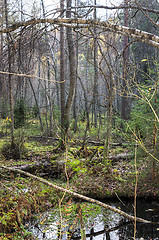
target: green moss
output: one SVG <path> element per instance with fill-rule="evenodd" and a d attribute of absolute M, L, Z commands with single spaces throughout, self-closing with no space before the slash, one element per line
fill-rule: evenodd
<path fill-rule="evenodd" d="M 50 161 L 53 163 L 57 161 L 54 160 L 56 160 L 60 157 L 59 154 L 55 154 L 57 155 L 53 155 L 50 157 Z"/>

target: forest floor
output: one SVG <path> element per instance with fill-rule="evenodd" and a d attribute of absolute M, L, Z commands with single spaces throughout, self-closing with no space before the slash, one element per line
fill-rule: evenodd
<path fill-rule="evenodd" d="M 138 147 L 136 155 L 136 170 L 135 167 L 135 155 L 130 148 L 125 145 L 115 145 L 110 148 L 110 156 L 108 160 L 103 158 L 104 146 L 99 146 L 99 141 L 97 147 L 93 141 L 93 145 L 87 144 L 82 150 L 79 143 L 69 142 L 67 149 L 63 152 L 57 149 L 56 148 L 57 141 L 50 138 L 31 138 L 24 144 L 28 149 L 24 157 L 20 160 L 5 160 L 2 157 L 0 163 L 9 166 L 16 166 L 27 171 L 27 166 L 31 166 L 28 169 L 34 174 L 38 174 L 43 177 L 52 179 L 52 181 L 59 179 L 64 185 L 66 181 L 66 174 L 70 188 L 82 194 L 96 198 L 125 197 L 134 197 L 134 191 L 136 180 L 137 182 L 137 197 L 150 197 L 155 198 L 159 197 L 159 163 L 154 160 L 146 154 Z"/>
<path fill-rule="evenodd" d="M 66 180 L 69 184 L 69 189 L 84 195 L 98 199 L 114 198 L 119 199 L 123 197 L 130 198 L 134 197 L 135 185 L 137 180 L 137 196 L 146 198 L 159 199 L 159 164 L 152 159 L 138 148 L 136 157 L 132 150 L 125 145 L 120 146 L 116 145 L 110 148 L 110 159 L 104 159 L 103 155 L 104 147 L 98 143 L 98 146 L 94 144 L 89 143 L 81 150 L 80 141 L 75 142 L 71 141 L 68 145 L 66 151 L 63 152 L 56 148 L 58 142 L 49 138 L 29 138 L 24 144 L 27 150 L 22 158 L 15 160 L 11 159 L 7 160 L 1 155 L 0 165 L 15 167 L 24 170 L 29 166 L 29 171 L 33 174 L 46 178 L 58 185 L 64 187 L 66 186 Z M 10 172 L 5 172 L 1 170 L 0 173 L 1 177 L 0 202 L 0 225 L 3 229 L 3 233 L 7 231 L 6 239 L 17 239 L 12 228 L 20 230 L 24 237 L 20 239 L 31 239 L 22 227 L 22 222 L 26 222 L 32 218 L 32 214 L 43 211 L 57 204 L 62 196 L 62 193 L 58 193 L 49 187 L 20 175 L 16 175 Z M 7 139 L 3 136 L 0 140 L 1 147 Z M 136 169 L 135 166 L 135 157 L 136 159 Z M 65 200 L 68 200 L 68 195 Z M 0 233 L 0 239 L 2 239 Z"/>

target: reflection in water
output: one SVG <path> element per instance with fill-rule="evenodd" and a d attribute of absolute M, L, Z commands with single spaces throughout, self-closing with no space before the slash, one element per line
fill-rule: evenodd
<path fill-rule="evenodd" d="M 106 210 L 101 208 L 101 213 L 96 216 L 93 220 L 87 219 L 89 224 L 86 227 L 86 239 L 89 240 L 129 240 L 133 239 L 133 235 L 134 227 L 132 222 L 127 221 L 117 214 Z M 157 202 L 149 203 L 145 201 L 137 200 L 137 216 L 150 220 L 154 222 L 158 222 L 158 224 L 147 224 L 137 223 L 137 227 L 136 240 L 142 239 L 147 240 L 159 240 L 159 230 L 156 229 L 159 228 L 159 205 Z M 58 239 L 59 218 L 57 214 L 52 214 L 51 212 L 43 215 L 42 219 L 40 219 L 42 224 L 38 223 L 34 224 L 35 225 L 30 226 L 30 229 L 33 233 L 37 239 L 44 240 L 54 240 Z M 80 228 L 76 228 L 74 232 L 69 231 L 69 223 L 63 223 L 62 236 L 61 240 L 76 239 L 81 239 L 81 233 Z M 121 203 L 113 203 L 110 204 L 120 208 L 128 213 L 133 214 L 133 202 L 125 202 L 125 206 L 121 205 Z"/>
<path fill-rule="evenodd" d="M 109 228 L 109 226 L 107 225 L 104 226 L 106 227 L 102 230 L 98 231 L 94 231 L 94 229 L 93 227 L 90 231 L 90 234 L 86 234 L 87 239 L 88 239 L 92 240 L 97 239 L 99 238 L 100 240 L 103 235 L 103 239 L 102 237 L 103 240 L 105 239 L 108 240 L 114 239 L 110 237 L 111 233 L 113 233 L 112 236 L 117 234 L 115 233 L 116 231 L 117 230 L 124 227 L 125 226 L 131 224 L 128 222 L 124 222 L 119 225 L 115 227 Z M 72 236 L 71 239 L 77 240 L 81 239 L 81 236 L 75 237 Z"/>

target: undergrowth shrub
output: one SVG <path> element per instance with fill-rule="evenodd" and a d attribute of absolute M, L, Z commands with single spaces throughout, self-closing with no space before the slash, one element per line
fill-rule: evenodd
<path fill-rule="evenodd" d="M 25 104 L 24 99 L 20 99 L 20 100 L 16 102 L 16 104 L 14 108 L 14 124 L 15 128 L 18 128 L 24 126 L 26 118 L 26 108 Z"/>
<path fill-rule="evenodd" d="M 158 99 L 159 95 L 157 89 L 155 93 L 155 87 L 156 89 L 155 84 L 146 79 L 147 85 L 140 85 L 138 86 L 139 92 L 140 93 L 139 98 L 135 101 L 134 101 L 131 112 L 131 119 L 129 122 L 131 129 L 135 131 L 138 136 L 143 139 L 145 139 L 152 140 L 154 131 L 154 124 L 156 124 L 156 128 L 158 129 L 158 121 L 156 116 L 158 116 L 159 114 L 158 107 Z"/>
<path fill-rule="evenodd" d="M 3 97 L 1 100 L 1 107 L 0 105 L 1 109 L 1 115 L 2 119 L 6 119 L 7 115 L 8 117 L 9 106 L 10 105 L 6 104 L 6 101 Z"/>
<path fill-rule="evenodd" d="M 33 117 L 37 118 L 38 116 L 39 110 L 37 106 L 38 105 L 34 105 L 32 108 L 32 113 Z"/>
<path fill-rule="evenodd" d="M 13 142 L 9 142 L 5 143 L 1 149 L 1 153 L 5 158 L 7 160 L 11 159 L 18 160 L 22 158 L 26 153 L 27 151 L 26 147 L 25 147 L 23 142 L 19 141 L 15 141 Z"/>

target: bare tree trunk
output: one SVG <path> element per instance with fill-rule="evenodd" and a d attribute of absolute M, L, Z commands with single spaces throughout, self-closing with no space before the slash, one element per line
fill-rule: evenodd
<path fill-rule="evenodd" d="M 87 94 L 82 81 L 80 77 L 78 77 L 79 80 L 84 93 L 85 103 L 85 107 L 87 122 L 85 132 L 83 139 L 83 140 L 82 144 L 81 149 L 84 149 L 85 144 L 86 140 L 87 132 L 88 131 L 90 126 L 89 115 L 91 106 L 93 102 L 93 98 L 89 106 L 88 108 L 88 101 Z"/>
<path fill-rule="evenodd" d="M 23 46 L 21 42 L 23 33 L 21 28 L 20 32 L 20 36 L 18 40 L 18 57 L 17 62 L 18 68 L 18 72 L 21 72 L 22 70 L 22 64 L 24 60 L 23 57 Z M 18 76 L 17 79 L 18 80 L 17 83 L 17 91 L 16 95 L 18 98 L 20 100 L 24 98 L 24 77 Z M 20 18 L 21 16 L 21 21 L 23 21 L 23 15 L 22 17 L 23 7 L 22 0 L 21 0 L 19 4 L 19 9 L 21 13 Z"/>
<path fill-rule="evenodd" d="M 47 95 L 48 94 L 49 110 L 50 117 L 49 118 L 49 135 L 52 136 L 53 120 L 53 103 L 51 94 L 51 90 L 50 75 L 50 62 L 48 54 L 47 56 L 47 63 L 48 67 L 47 71 L 48 85 L 48 91 Z M 48 47 L 49 49 L 49 46 L 51 50 L 52 50 L 50 46 L 49 39 L 47 35 L 47 31 L 45 28 L 45 40 Z M 44 3 L 43 0 L 41 0 L 43 10 L 43 14 L 44 18 L 46 18 L 45 13 Z M 51 51 L 52 53 L 52 60 L 53 58 L 53 51 Z M 55 80 L 56 78 L 56 70 L 55 71 Z M 54 67 L 56 68 L 56 66 Z M 54 63 L 55 65 L 55 62 Z"/>
<path fill-rule="evenodd" d="M 45 95 L 46 105 L 46 119 L 47 133 L 50 137 L 52 134 L 52 129 L 53 125 L 52 121 L 53 113 L 53 108 L 52 104 L 53 102 L 51 98 L 50 79 L 50 63 L 48 53 L 47 54 L 46 58 L 47 60 L 47 80 L 48 78 L 47 86 L 45 90 L 46 92 L 45 91 L 46 97 Z M 46 27 L 45 28 L 45 41 L 47 45 L 47 48 L 49 48 L 49 39 L 48 39 Z M 45 11 L 44 3 L 43 0 L 41 0 L 42 7 L 43 11 L 43 17 L 46 18 Z M 49 121 L 49 125 L 48 122 L 48 102 L 49 104 L 49 115 L 50 113 Z M 47 88 L 48 86 L 48 90 Z"/>
<path fill-rule="evenodd" d="M 123 63 L 123 71 L 122 84 L 122 88 L 121 93 L 122 91 L 121 106 L 121 115 L 122 119 L 126 120 L 128 117 L 128 107 L 127 90 L 127 69 L 128 53 L 128 47 L 127 49 L 128 41 L 128 36 L 124 36 L 124 51 L 123 58 L 124 56 Z M 128 10 L 126 7 L 124 10 L 124 26 L 127 27 L 128 27 Z M 128 0 L 124 0 L 124 4 L 126 5 L 128 4 Z"/>
<path fill-rule="evenodd" d="M 0 7 L 1 21 L 1 28 L 5 27 L 4 26 L 4 5 L 2 0 L 0 2 Z M 1 39 L 0 43 L 1 45 L 0 50 L 1 48 L 1 55 L 3 51 L 3 33 L 1 33 Z"/>
<path fill-rule="evenodd" d="M 48 91 L 49 107 L 49 115 L 50 113 L 49 120 L 49 136 L 52 136 L 53 124 L 53 104 L 54 102 L 51 95 L 51 89 L 50 74 L 50 63 L 49 58 L 47 64 L 48 64 L 48 68 L 47 70 L 48 74 L 47 79 L 48 77 Z"/>
<path fill-rule="evenodd" d="M 96 34 L 97 36 L 97 30 L 95 26 L 94 29 L 94 82 L 93 99 L 94 99 L 93 102 L 93 106 L 94 122 L 96 128 L 97 126 L 97 103 L 98 99 L 97 101 L 98 95 L 98 49 L 97 38 Z M 96 8 L 94 8 L 94 20 L 98 19 L 97 18 L 97 15 Z M 94 5 L 96 5 L 96 0 L 94 0 Z"/>
<path fill-rule="evenodd" d="M 90 125 L 89 114 L 90 110 L 90 106 L 88 108 L 88 99 L 86 90 L 82 81 L 80 77 L 78 77 L 79 80 L 83 91 L 85 104 L 86 118 L 87 120 L 88 128 L 88 130 Z M 92 101 L 91 104 L 90 105 L 92 104 Z"/>
<path fill-rule="evenodd" d="M 14 141 L 14 111 L 13 94 L 12 80 L 13 81 L 11 74 L 10 74 L 8 76 L 9 93 L 10 110 L 11 122 L 11 143 L 15 142 Z M 8 70 L 9 74 L 11 71 L 11 54 L 10 37 L 8 32 L 7 35 L 7 42 L 8 58 Z M 7 0 L 4 0 L 5 8 L 5 16 L 6 24 L 6 28 L 8 28 L 8 9 L 7 11 L 8 5 Z"/>
<path fill-rule="evenodd" d="M 98 46 L 101 54 L 109 70 L 109 82 L 103 71 L 102 67 L 99 67 L 100 70 L 103 75 L 104 76 L 108 91 L 108 95 L 107 100 L 108 98 L 107 115 L 107 128 L 105 144 L 104 153 L 104 160 L 108 161 L 109 152 L 110 140 L 111 136 L 112 122 L 112 114 L 114 98 L 114 93 L 115 87 L 114 89 L 115 84 L 114 82 L 113 71 L 112 67 L 110 63 L 105 56 L 103 52 L 100 44 L 98 42 Z"/>
<path fill-rule="evenodd" d="M 64 49 L 64 27 L 62 26 L 60 26 L 60 93 L 61 111 L 61 137 L 62 141 L 61 142 L 61 146 L 64 147 L 65 137 L 64 123 L 65 107 L 65 66 Z M 64 0 L 60 0 L 61 18 L 64 16 Z"/>
<path fill-rule="evenodd" d="M 66 28 L 67 36 L 68 49 L 69 55 L 69 70 L 70 78 L 69 91 L 67 100 L 65 109 L 64 122 L 65 131 L 65 135 L 67 135 L 69 127 L 70 121 L 70 112 L 72 105 L 74 97 L 75 92 L 76 80 L 76 74 L 75 57 L 74 43 L 73 40 L 72 29 L 68 27 Z M 72 5 L 72 0 L 67 0 L 67 7 L 66 16 L 67 18 L 71 18 L 71 11 L 70 9 Z"/>
<path fill-rule="evenodd" d="M 48 94 L 47 96 L 48 93 L 47 84 L 46 80 L 44 83 L 45 87 L 45 94 L 44 99 L 45 109 L 44 113 L 45 111 L 45 115 L 46 129 L 46 133 L 48 134 L 49 129 L 48 131 L 49 127 L 48 122 Z"/>
<path fill-rule="evenodd" d="M 112 113 L 113 109 L 114 95 L 114 83 L 113 74 L 111 70 L 110 75 L 110 89 L 108 94 L 109 94 L 108 100 L 108 104 L 107 119 L 107 129 L 106 140 L 105 145 L 106 157 L 107 162 L 108 160 L 110 145 L 111 134 L 112 128 Z"/>
<path fill-rule="evenodd" d="M 77 84 L 78 68 L 78 31 L 76 34 L 76 81 L 75 94 L 73 104 L 73 110 L 74 126 L 74 132 L 78 131 L 77 130 L 77 100 L 76 102 L 77 94 Z M 77 0 L 75 0 L 75 7 L 79 6 L 76 4 L 78 4 Z M 75 10 L 76 12 L 76 7 Z"/>
<path fill-rule="evenodd" d="M 61 145 L 62 149 L 64 147 L 66 138 L 68 134 L 68 131 L 70 123 L 70 112 L 72 105 L 74 97 L 76 82 L 76 75 L 75 58 L 74 41 L 73 43 L 72 29 L 68 27 L 67 28 L 67 40 L 68 44 L 69 60 L 69 69 L 70 79 L 69 90 L 67 100 L 65 104 L 65 69 L 64 48 L 64 30 L 63 26 L 60 26 L 60 88 L 61 108 L 61 136 L 62 142 L 61 140 Z M 72 0 L 67 0 L 67 8 L 66 15 L 67 18 L 71 18 L 71 13 L 70 8 L 72 4 Z M 64 7 L 64 1 L 62 0 L 60 2 L 61 15 L 61 19 L 63 17 Z"/>
<path fill-rule="evenodd" d="M 5 83 L 5 79 L 4 74 L 1 74 L 0 77 L 0 98 L 1 110 L 0 108 L 1 116 L 2 118 L 6 118 L 7 116 L 7 107 L 6 105 L 7 101 L 7 97 Z M 1 70 L 4 71 L 4 68 L 5 66 L 3 62 L 3 46 L 4 38 L 3 33 L 1 33 L 0 38 L 0 51 L 1 59 L 0 57 L 1 66 Z M 5 26 L 4 25 L 5 19 L 4 20 L 5 15 L 4 12 L 5 8 L 4 10 L 4 5 L 3 1 L 0 1 L 0 6 L 1 22 L 1 27 Z"/>
<path fill-rule="evenodd" d="M 35 91 L 34 92 L 34 88 L 32 82 L 30 78 L 28 78 L 29 80 L 30 85 L 33 92 L 34 98 L 36 105 L 36 106 L 38 110 L 38 115 L 41 128 L 42 133 L 44 129 L 43 130 L 43 125 L 42 121 L 39 107 L 38 102 Z"/>

